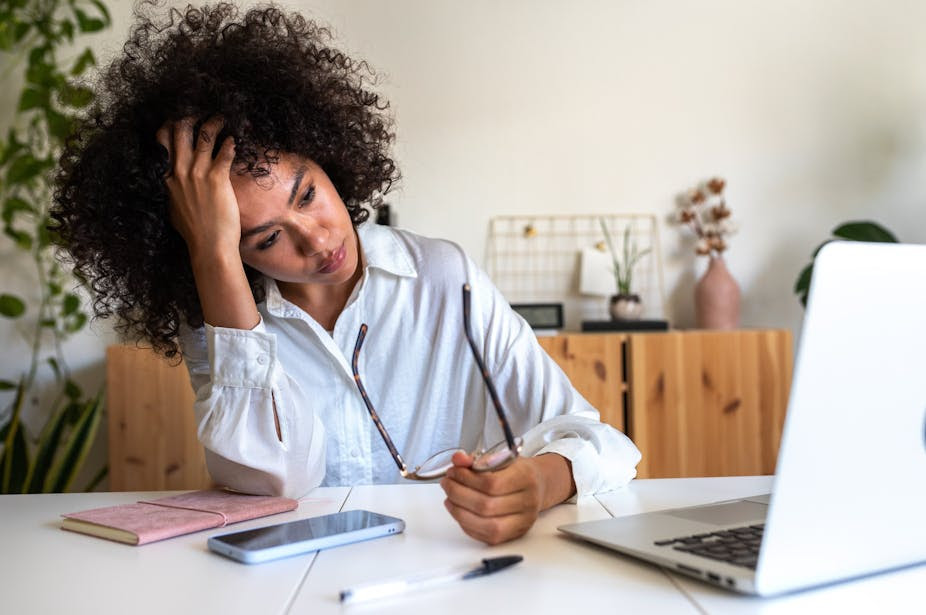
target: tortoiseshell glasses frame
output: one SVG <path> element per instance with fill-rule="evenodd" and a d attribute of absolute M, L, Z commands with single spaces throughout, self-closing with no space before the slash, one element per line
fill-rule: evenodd
<path fill-rule="evenodd" d="M 410 472 L 387 432 L 370 400 L 359 375 L 358 362 L 359 356 L 368 328 L 366 324 L 361 325 L 356 341 L 352 359 L 353 377 L 369 414 L 394 460 L 402 477 L 411 480 L 432 480 L 442 477 L 452 466 L 451 458 L 458 451 L 470 454 L 474 459 L 471 469 L 478 472 L 499 470 L 511 464 L 521 454 L 522 440 L 514 437 L 493 382 L 472 335 L 470 320 L 470 286 L 464 283 L 462 290 L 464 326 L 464 333 L 473 356 L 479 368 L 504 434 L 505 439 L 488 448 L 470 452 L 458 447 L 441 451 L 431 456 Z"/>

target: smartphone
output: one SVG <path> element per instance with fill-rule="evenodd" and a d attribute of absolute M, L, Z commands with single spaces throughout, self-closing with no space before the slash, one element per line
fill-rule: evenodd
<path fill-rule="evenodd" d="M 401 519 L 365 510 L 351 510 L 301 520 L 210 537 L 208 541 L 209 550 L 244 563 L 258 563 L 399 533 L 405 529 L 405 523 Z"/>

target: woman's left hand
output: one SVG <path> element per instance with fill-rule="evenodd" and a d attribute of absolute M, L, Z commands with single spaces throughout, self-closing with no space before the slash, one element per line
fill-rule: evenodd
<path fill-rule="evenodd" d="M 475 472 L 471 468 L 473 457 L 459 451 L 453 458 L 454 465 L 440 483 L 446 494 L 445 506 L 467 535 L 491 545 L 498 544 L 524 535 L 532 526 L 542 511 L 569 498 L 575 491 L 569 461 L 559 455 L 547 454 L 534 457 L 521 457 L 501 470 L 489 472 Z"/>

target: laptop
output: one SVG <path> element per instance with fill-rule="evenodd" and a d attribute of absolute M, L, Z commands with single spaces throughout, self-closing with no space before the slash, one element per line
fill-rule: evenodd
<path fill-rule="evenodd" d="M 771 495 L 567 525 L 557 528 L 567 534 L 642 559 L 734 591 L 766 597 L 926 562 L 926 245 L 831 242 L 820 251 L 816 259 Z"/>

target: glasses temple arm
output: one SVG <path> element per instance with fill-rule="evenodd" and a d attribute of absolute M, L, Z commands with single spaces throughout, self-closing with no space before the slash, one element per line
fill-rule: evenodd
<path fill-rule="evenodd" d="M 406 465 L 379 418 L 367 394 L 359 376 L 358 363 L 359 354 L 368 328 L 366 324 L 362 324 L 359 331 L 352 358 L 352 369 L 354 380 L 369 414 L 391 454 L 399 470 L 403 477 L 408 474 Z"/>
<path fill-rule="evenodd" d="M 477 364 L 494 406 L 506 440 L 510 450 L 515 450 L 517 446 L 512 432 L 493 382 L 478 350 L 470 329 L 470 288 L 468 284 L 463 284 L 464 330 L 467 341 Z"/>

